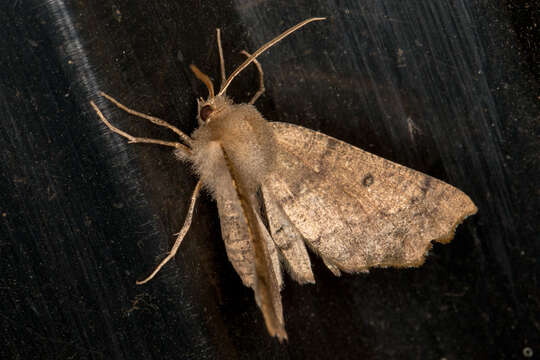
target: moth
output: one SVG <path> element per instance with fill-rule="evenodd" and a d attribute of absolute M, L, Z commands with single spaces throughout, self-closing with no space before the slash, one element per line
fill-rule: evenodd
<path fill-rule="evenodd" d="M 92 100 L 91 105 L 99 117 L 110 130 L 128 139 L 130 143 L 150 143 L 173 147 L 178 158 L 191 164 L 199 179 L 193 193 L 185 221 L 170 252 L 147 278 L 136 284 L 144 284 L 154 277 L 167 262 L 174 257 L 191 224 L 195 203 L 203 186 L 217 203 L 222 233 L 228 257 L 245 286 L 252 288 L 270 335 L 278 337 L 280 341 L 287 338 L 284 322 L 280 291 L 283 285 L 282 268 L 296 281 L 302 284 L 315 282 L 307 247 L 320 256 L 329 270 L 337 276 L 343 271 L 347 273 L 367 272 L 370 267 L 413 267 L 421 265 L 433 241 L 448 243 L 453 237 L 455 228 L 467 217 L 477 212 L 476 206 L 467 195 L 450 185 L 424 174 L 369 153 L 319 132 L 291 124 L 266 121 L 253 105 L 264 91 L 263 72 L 257 57 L 269 48 L 308 23 L 326 18 L 310 18 L 297 24 L 265 44 L 252 54 L 242 51 L 247 59 L 226 78 L 220 32 L 217 28 L 217 43 L 220 57 L 221 85 L 219 92 L 215 94 L 212 80 L 195 66 L 190 66 L 195 76 L 205 84 L 208 90 L 208 98 L 198 98 L 198 128 L 189 136 L 165 121 L 130 109 L 105 93 L 99 93 L 124 111 L 172 130 L 180 137 L 181 143 L 133 136 L 113 126 Z M 252 62 L 258 69 L 260 88 L 248 103 L 235 104 L 225 93 L 232 80 Z"/>

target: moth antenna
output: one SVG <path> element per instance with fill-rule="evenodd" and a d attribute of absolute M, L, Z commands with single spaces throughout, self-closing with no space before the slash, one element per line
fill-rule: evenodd
<path fill-rule="evenodd" d="M 159 126 L 165 127 L 171 130 L 177 134 L 186 144 L 191 145 L 192 139 L 186 134 L 180 130 L 178 128 L 159 118 L 142 113 L 132 109 L 124 105 L 111 96 L 107 94 L 100 90 L 99 94 L 104 97 L 110 101 L 116 106 L 127 113 L 147 120 Z M 118 132 L 112 129 L 110 125 L 107 121 L 104 121 L 110 129 L 118 133 Z M 97 111 L 100 116 L 100 111 Z"/>
<path fill-rule="evenodd" d="M 223 95 L 230 84 L 235 77 L 252 62 L 260 55 L 269 48 L 276 44 L 289 35 L 307 24 L 311 22 L 316 21 L 326 20 L 326 17 L 316 17 L 314 18 L 307 19 L 295 25 L 262 46 L 257 50 L 247 59 L 239 66 L 234 70 L 225 82 L 221 84 L 221 87 L 218 96 Z"/>
<path fill-rule="evenodd" d="M 221 84 L 223 84 L 226 80 L 225 66 L 224 62 L 224 58 L 221 40 L 221 32 L 219 28 L 216 29 L 217 35 L 217 43 L 220 61 L 221 80 Z"/>
<path fill-rule="evenodd" d="M 214 96 L 214 89 L 213 84 L 210 78 L 200 70 L 193 64 L 192 65 L 191 63 L 190 68 L 196 77 L 205 84 L 208 90 L 209 94 L 209 99 L 213 98 Z"/>
<path fill-rule="evenodd" d="M 135 281 L 137 285 L 141 285 L 151 280 L 161 269 L 167 262 L 175 256 L 181 243 L 190 227 L 192 220 L 195 204 L 199 194 L 203 181 L 199 180 L 195 188 L 191 198 L 191 202 L 188 211 L 183 227 L 182 227 L 174 244 L 166 258 L 164 258 L 161 262 L 149 276 L 143 280 L 139 281 Z"/>
<path fill-rule="evenodd" d="M 163 140 L 139 137 L 135 137 L 126 132 L 119 129 L 110 123 L 102 113 L 95 103 L 90 100 L 90 104 L 102 122 L 112 131 L 117 134 L 122 136 L 127 139 L 129 143 L 148 143 L 161 145 L 173 147 L 177 149 L 182 151 L 184 154 L 189 155 L 191 154 L 191 149 L 183 144 L 178 142 L 163 141 Z"/>
<path fill-rule="evenodd" d="M 250 105 L 253 105 L 260 96 L 265 92 L 264 79 L 264 73 L 261 65 L 259 61 L 253 58 L 253 62 L 256 66 L 259 73 L 259 87 L 258 91 L 257 91 L 249 102 Z M 247 52 L 248 51 L 243 50 L 240 52 L 246 56 L 246 57 L 250 57 L 252 55 Z"/>

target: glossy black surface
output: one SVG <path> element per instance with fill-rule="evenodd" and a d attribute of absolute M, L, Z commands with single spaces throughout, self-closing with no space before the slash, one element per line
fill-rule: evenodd
<path fill-rule="evenodd" d="M 1 348 L 2 359 L 289 359 L 519 359 L 540 354 L 539 226 L 540 212 L 540 131 L 538 103 L 538 49 L 533 45 L 536 5 L 521 2 L 471 1 L 247 1 L 36 1 L 4 1 L 0 8 L 0 117 L 2 131 L 0 153 Z M 243 60 L 242 49 L 252 50 L 295 23 L 312 16 L 328 16 L 328 21 L 311 24 L 261 56 L 267 91 L 256 105 L 268 120 L 295 123 L 322 132 L 451 183 L 471 195 L 480 212 L 460 226 L 451 245 L 436 245 L 422 268 L 406 270 L 376 269 L 369 274 L 334 276 L 312 255 L 317 285 L 301 286 L 288 279 L 282 292 L 289 342 L 283 345 L 268 336 L 251 290 L 244 287 L 229 263 L 221 239 L 216 207 L 207 194 L 199 200 L 194 223 L 176 258 L 148 285 L 136 286 L 134 281 L 146 275 L 167 251 L 183 221 L 195 180 L 187 166 L 175 160 L 169 148 L 130 144 L 105 128 L 87 103 L 93 98 L 113 123 L 136 135 L 174 140 L 174 135 L 118 110 L 96 94 L 101 89 L 138 110 L 163 118 L 189 133 L 196 127 L 196 98 L 207 93 L 187 67 L 192 63 L 219 80 L 215 28 L 222 28 L 227 70 Z M 228 93 L 238 102 L 247 101 L 257 88 L 256 70 L 252 66 L 234 82 Z"/>

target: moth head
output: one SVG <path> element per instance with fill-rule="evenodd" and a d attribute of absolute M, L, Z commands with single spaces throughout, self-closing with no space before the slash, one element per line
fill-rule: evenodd
<path fill-rule="evenodd" d="M 193 63 L 190 67 L 193 72 L 197 78 L 203 82 L 206 86 L 208 90 L 208 96 L 206 100 L 202 98 L 197 98 L 198 109 L 198 113 L 197 118 L 200 125 L 208 123 L 209 121 L 227 105 L 231 104 L 231 102 L 225 95 L 219 94 L 216 96 L 214 93 L 214 89 L 213 84 L 210 78 L 196 67 Z"/>
<path fill-rule="evenodd" d="M 200 98 L 197 99 L 198 110 L 197 114 L 197 119 L 200 125 L 205 124 L 209 122 L 228 105 L 232 104 L 232 101 L 227 97 L 223 95 L 217 95 L 219 96 L 210 97 L 206 99 Z"/>
<path fill-rule="evenodd" d="M 218 47 L 220 55 L 220 61 L 222 72 L 222 81 L 219 92 L 215 95 L 214 87 L 211 79 L 194 65 L 189 66 L 197 78 L 205 84 L 208 90 L 208 97 L 205 101 L 201 98 L 197 99 L 198 105 L 198 119 L 199 125 L 206 124 L 227 105 L 229 105 L 233 102 L 225 95 L 226 91 L 233 79 L 237 76 L 260 55 L 268 49 L 279 42 L 284 38 L 310 22 L 323 20 L 327 19 L 322 17 L 318 17 L 305 20 L 290 28 L 265 44 L 258 49 L 252 54 L 247 54 L 247 59 L 241 64 L 227 77 L 225 75 L 219 28 L 217 32 Z"/>

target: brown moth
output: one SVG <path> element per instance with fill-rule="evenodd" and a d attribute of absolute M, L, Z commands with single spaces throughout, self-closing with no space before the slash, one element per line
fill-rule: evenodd
<path fill-rule="evenodd" d="M 198 98 L 198 127 L 190 137 L 163 120 L 129 109 L 105 93 L 100 94 L 127 112 L 170 129 L 179 135 L 183 143 L 135 137 L 113 126 L 92 101 L 92 106 L 102 121 L 114 132 L 128 139 L 130 143 L 152 143 L 174 147 L 176 157 L 190 163 L 200 178 L 193 193 L 185 222 L 169 254 L 148 277 L 136 284 L 147 283 L 175 255 L 190 226 L 196 200 L 202 186 L 210 192 L 217 203 L 223 237 L 228 257 L 244 284 L 253 289 L 256 301 L 262 312 L 269 334 L 286 340 L 280 291 L 282 284 L 282 266 L 297 283 L 315 283 L 306 246 L 321 257 L 328 268 L 338 277 L 343 270 L 348 273 L 367 272 L 370 267 L 412 267 L 421 265 L 434 240 L 445 244 L 452 239 L 456 227 L 467 217 L 476 213 L 477 208 L 467 195 L 450 185 L 424 174 L 397 164 L 315 131 L 291 124 L 266 121 L 253 105 L 264 90 L 262 68 L 256 58 L 270 47 L 306 24 L 326 18 L 312 18 L 299 23 L 267 43 L 252 54 L 245 52 L 247 59 L 226 78 L 219 28 L 217 34 L 221 73 L 221 87 L 216 96 L 211 79 L 192 64 L 192 72 L 208 87 L 209 95 L 207 99 Z M 224 94 L 232 80 L 252 62 L 257 66 L 260 77 L 260 88 L 249 103 L 235 104 Z"/>

